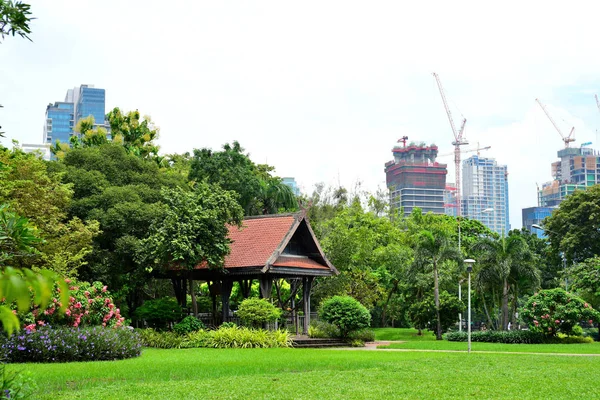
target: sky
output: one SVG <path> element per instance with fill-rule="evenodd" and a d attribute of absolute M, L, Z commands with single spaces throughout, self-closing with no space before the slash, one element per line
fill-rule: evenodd
<path fill-rule="evenodd" d="M 551 180 L 550 166 L 564 143 L 534 99 L 540 97 L 565 134 L 575 125 L 575 147 L 587 141 L 600 149 L 600 114 L 593 96 L 600 91 L 598 40 L 600 7 L 599 2 L 505 1 L 496 4 L 480 1 L 361 2 L 347 1 L 129 1 L 30 0 L 33 16 L 31 41 L 7 37 L 0 47 L 0 125 L 6 133 L 5 146 L 14 138 L 22 143 L 41 143 L 46 104 L 63 100 L 67 90 L 84 83 L 105 89 L 107 111 L 116 106 L 149 115 L 160 128 L 159 144 L 163 153 L 181 153 L 204 147 L 216 149 L 237 139 L 255 162 L 273 165 L 278 175 L 295 177 L 304 193 L 310 193 L 317 182 L 373 191 L 385 187 L 384 163 L 392 158 L 391 150 L 401 136 L 438 145 L 441 153 L 451 153 L 453 136 L 432 72 L 439 73 L 457 125 L 467 117 L 465 136 L 471 144 L 464 147 L 491 146 L 484 154 L 508 166 L 511 228 L 521 228 L 521 208 L 537 205 L 536 185 Z M 438 159 L 449 163 L 447 182 L 455 181 L 452 156 Z"/>

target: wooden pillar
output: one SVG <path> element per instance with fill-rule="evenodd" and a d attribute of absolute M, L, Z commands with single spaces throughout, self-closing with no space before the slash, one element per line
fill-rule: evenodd
<path fill-rule="evenodd" d="M 239 280 L 241 292 L 244 299 L 248 298 L 250 294 L 253 280 L 252 279 L 246 280 Z"/>
<path fill-rule="evenodd" d="M 190 277 L 189 282 L 189 288 L 191 296 L 192 302 L 192 313 L 194 317 L 198 317 L 198 309 L 197 305 L 196 296 L 194 288 L 194 281 L 192 277 Z"/>
<path fill-rule="evenodd" d="M 233 280 L 225 280 L 224 278 L 221 282 L 221 287 L 222 309 L 222 322 L 228 322 L 229 314 L 230 309 L 229 308 L 230 297 L 233 285 Z"/>
<path fill-rule="evenodd" d="M 271 298 L 272 288 L 273 281 L 271 277 L 262 276 L 259 281 L 260 285 L 260 297 L 265 299 L 269 299 Z"/>
<path fill-rule="evenodd" d="M 181 281 L 181 304 L 180 304 L 182 308 L 186 308 L 187 306 L 187 282 L 186 278 L 182 278 Z"/>
<path fill-rule="evenodd" d="M 303 277 L 303 310 L 304 314 L 303 335 L 308 335 L 308 329 L 310 322 L 310 299 L 311 291 L 312 287 L 313 277 Z"/>

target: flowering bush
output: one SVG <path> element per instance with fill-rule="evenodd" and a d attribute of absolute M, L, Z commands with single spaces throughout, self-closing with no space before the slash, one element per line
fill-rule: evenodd
<path fill-rule="evenodd" d="M 125 319 L 121 316 L 120 311 L 114 304 L 107 287 L 100 282 L 95 282 L 91 285 L 87 282 L 77 282 L 66 280 L 70 285 L 69 302 L 64 313 L 58 312 L 62 305 L 60 298 L 61 289 L 57 286 L 54 287 L 50 304 L 45 310 L 35 307 L 28 313 L 22 317 L 26 329 L 32 331 L 41 326 L 48 324 L 53 326 L 66 325 L 74 327 L 99 325 L 113 327 L 119 327 L 123 325 Z"/>
<path fill-rule="evenodd" d="M 522 309 L 522 314 L 523 318 L 528 324 L 531 331 L 540 332 L 547 336 L 554 336 L 558 333 L 562 333 L 566 335 L 576 335 L 576 327 L 580 321 L 585 321 L 591 324 L 595 321 L 600 320 L 600 313 L 594 309 L 582 299 L 561 289 L 543 290 L 531 297 Z"/>
<path fill-rule="evenodd" d="M 9 362 L 57 362 L 80 361 L 113 360 L 129 358 L 141 355 L 141 341 L 138 334 L 131 329 L 125 328 L 113 329 L 100 326 L 79 328 L 67 327 L 57 327 L 43 326 L 34 331 L 27 329 L 23 332 L 10 336 L 0 335 L 0 357 Z"/>

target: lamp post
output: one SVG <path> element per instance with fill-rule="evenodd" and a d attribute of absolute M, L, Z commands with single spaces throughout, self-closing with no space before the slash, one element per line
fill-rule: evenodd
<path fill-rule="evenodd" d="M 564 253 L 565 252 L 561 252 L 561 256 L 563 265 L 563 269 L 565 274 L 565 291 L 569 292 L 568 291 L 568 280 L 566 264 L 566 257 Z M 541 226 L 537 224 L 533 224 L 530 226 L 534 229 L 536 229 L 541 230 L 545 232 L 548 232 L 559 235 L 557 233 L 546 229 Z"/>
<path fill-rule="evenodd" d="M 468 273 L 468 327 L 467 325 L 468 333 L 468 352 L 470 355 L 471 349 L 471 274 L 473 267 L 473 265 L 476 261 L 472 259 L 465 259 L 464 262 L 467 266 L 466 269 Z"/>
<path fill-rule="evenodd" d="M 459 253 L 461 250 L 461 222 L 459 218 L 458 220 L 458 245 Z M 483 210 L 472 215 L 475 216 L 481 214 L 493 212 L 495 210 L 492 208 L 487 208 Z M 461 291 L 461 284 L 464 280 L 465 279 L 461 279 L 459 282 L 458 288 L 459 292 L 459 300 L 462 300 Z M 459 313 L 459 331 L 462 331 L 462 313 Z"/>

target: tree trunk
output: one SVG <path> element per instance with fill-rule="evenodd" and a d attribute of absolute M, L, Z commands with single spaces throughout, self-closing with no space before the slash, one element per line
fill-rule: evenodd
<path fill-rule="evenodd" d="M 386 316 L 388 307 L 392 296 L 396 290 L 398 285 L 397 281 L 388 294 L 386 301 L 382 309 L 382 315 L 381 326 L 384 327 L 386 326 Z"/>
<path fill-rule="evenodd" d="M 487 305 L 485 297 L 483 295 L 482 300 L 484 301 L 482 301 L 487 320 L 488 320 L 488 324 L 490 328 L 491 329 L 495 329 L 495 326 L 491 318 Z"/>
<path fill-rule="evenodd" d="M 508 316 L 509 312 L 508 307 L 508 297 L 509 285 L 507 279 L 504 279 L 503 282 L 502 306 L 502 308 L 501 314 L 502 314 L 501 320 L 502 326 L 502 330 L 507 330 L 508 326 Z"/>
<path fill-rule="evenodd" d="M 442 332 L 440 316 L 440 308 L 439 293 L 438 272 L 437 267 L 437 263 L 434 259 L 434 296 L 436 312 L 437 325 L 436 330 L 436 340 L 442 340 Z"/>

